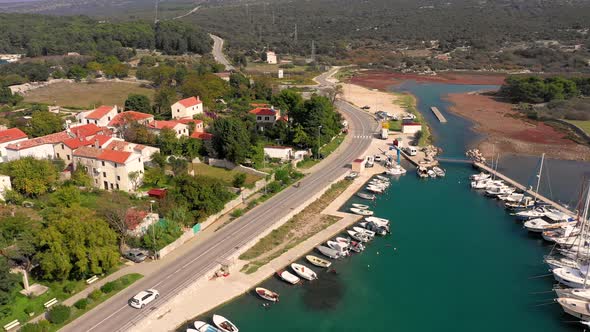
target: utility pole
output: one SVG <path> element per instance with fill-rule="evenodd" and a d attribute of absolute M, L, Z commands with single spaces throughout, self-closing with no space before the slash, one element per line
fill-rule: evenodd
<path fill-rule="evenodd" d="M 298 29 L 297 24 L 295 24 L 294 31 L 294 42 L 297 43 L 298 41 Z"/>
<path fill-rule="evenodd" d="M 154 23 L 157 24 L 159 20 L 158 19 L 158 10 L 159 0 L 156 0 L 155 5 L 155 19 Z"/>
<path fill-rule="evenodd" d="M 155 233 L 155 229 L 157 222 L 155 223 L 153 223 L 152 226 L 153 249 L 153 256 L 155 260 L 156 258 L 156 244 Z M 153 203 L 155 203 L 155 201 L 154 200 L 150 200 L 150 217 L 153 212 Z"/>
<path fill-rule="evenodd" d="M 315 62 L 316 50 L 315 46 L 315 42 L 316 41 L 312 40 L 311 49 L 311 61 L 312 63 Z"/>
<path fill-rule="evenodd" d="M 318 141 L 317 158 L 319 161 L 320 157 L 320 137 L 322 125 L 318 126 Z"/>

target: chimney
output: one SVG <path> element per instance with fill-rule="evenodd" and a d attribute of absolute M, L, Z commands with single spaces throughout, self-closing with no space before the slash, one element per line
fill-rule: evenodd
<path fill-rule="evenodd" d="M 98 139 L 95 139 L 95 148 L 100 148 Z"/>

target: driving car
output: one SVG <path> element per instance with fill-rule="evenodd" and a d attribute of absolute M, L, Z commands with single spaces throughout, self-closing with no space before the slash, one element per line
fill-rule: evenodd
<path fill-rule="evenodd" d="M 142 291 L 129 300 L 129 302 L 130 306 L 135 308 L 140 309 L 144 308 L 145 306 L 159 297 L 159 293 L 157 290 L 153 289 L 147 289 L 149 290 Z"/>
<path fill-rule="evenodd" d="M 147 257 L 142 251 L 136 249 L 132 249 L 123 253 L 123 257 L 136 263 L 139 263 L 144 261 Z"/>

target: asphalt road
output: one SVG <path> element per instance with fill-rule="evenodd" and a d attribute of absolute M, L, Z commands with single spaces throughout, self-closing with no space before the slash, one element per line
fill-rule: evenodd
<path fill-rule="evenodd" d="M 223 48 L 224 40 L 221 38 L 217 36 L 210 34 L 210 37 L 213 39 L 214 43 L 212 50 L 212 55 L 213 53 L 214 58 L 217 62 L 222 64 L 225 65 L 225 70 L 228 71 L 233 70 L 235 69 L 228 60 L 223 52 Z"/>
<path fill-rule="evenodd" d="M 302 180 L 299 188 L 289 187 L 244 215 L 239 222 L 233 222 L 219 230 L 210 238 L 198 246 L 186 256 L 170 262 L 159 271 L 140 280 L 105 303 L 65 327 L 61 331 L 101 331 L 108 332 L 129 330 L 150 312 L 188 286 L 195 280 L 208 272 L 219 263 L 228 258 L 242 246 L 248 243 L 264 230 L 270 227 L 290 211 L 327 186 L 334 180 L 349 170 L 349 164 L 363 153 L 370 144 L 371 138 L 360 138 L 374 135 L 378 125 L 371 116 L 339 100 L 337 104 L 341 112 L 347 117 L 349 124 L 349 134 L 338 154 L 331 155 L 319 164 L 319 168 Z M 141 290 L 155 288 L 160 292 L 161 297 L 142 310 L 132 309 L 126 302 Z"/>

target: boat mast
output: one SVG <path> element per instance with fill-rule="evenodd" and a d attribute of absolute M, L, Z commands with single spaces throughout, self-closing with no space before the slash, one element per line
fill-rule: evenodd
<path fill-rule="evenodd" d="M 542 171 L 543 167 L 545 153 L 543 153 L 541 159 L 541 161 L 538 174 L 537 175 L 537 181 L 535 193 L 535 204 L 538 198 L 538 195 L 541 178 Z"/>
<path fill-rule="evenodd" d="M 588 210 L 590 203 L 590 180 L 587 188 L 587 192 L 585 204 L 584 209 L 583 219 L 587 224 L 588 222 Z M 586 283 L 588 276 L 589 271 L 590 273 L 590 266 L 587 267 L 587 272 L 585 276 L 583 286 L 585 290 L 586 287 Z M 588 248 L 589 252 L 590 250 L 590 245 Z M 588 251 L 587 254 L 588 256 Z"/>

